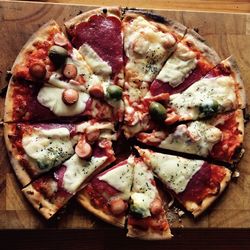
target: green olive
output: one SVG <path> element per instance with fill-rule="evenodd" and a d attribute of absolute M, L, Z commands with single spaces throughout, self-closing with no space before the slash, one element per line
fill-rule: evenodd
<path fill-rule="evenodd" d="M 68 54 L 67 50 L 62 47 L 55 45 L 51 47 L 48 53 L 49 57 L 56 67 L 58 67 L 62 66 L 65 62 L 66 58 L 67 58 Z"/>
<path fill-rule="evenodd" d="M 116 85 L 112 85 L 107 88 L 108 97 L 112 99 L 120 100 L 122 97 L 122 92 L 123 92 L 122 88 Z"/>
<path fill-rule="evenodd" d="M 151 117 L 155 120 L 162 121 L 166 119 L 166 111 L 165 107 L 161 104 L 157 102 L 152 102 L 150 105 L 149 110 Z"/>
<path fill-rule="evenodd" d="M 200 113 L 200 117 L 204 118 L 205 117 L 210 117 L 216 114 L 217 112 L 218 114 L 219 107 L 219 103 L 215 100 L 208 100 L 204 101 L 199 107 L 199 110 L 201 114 Z"/>

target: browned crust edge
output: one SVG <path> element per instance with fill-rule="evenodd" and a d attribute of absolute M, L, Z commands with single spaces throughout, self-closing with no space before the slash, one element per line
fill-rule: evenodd
<path fill-rule="evenodd" d="M 179 35 L 179 41 L 183 38 L 187 31 L 187 27 L 180 23 L 176 21 L 171 19 L 166 19 L 168 18 L 159 15 L 152 12 L 147 11 L 138 9 L 124 9 L 125 14 L 124 15 L 123 22 L 127 23 L 126 22 L 127 19 L 130 20 L 139 16 L 141 16 L 145 18 L 147 20 L 151 22 L 154 22 L 156 26 L 159 26 L 162 30 L 167 31 L 171 31 Z"/>
<path fill-rule="evenodd" d="M 126 217 L 124 216 L 120 218 L 118 218 L 109 214 L 104 213 L 102 210 L 96 208 L 92 205 L 89 197 L 84 188 L 83 190 L 78 193 L 76 197 L 77 200 L 81 205 L 83 207 L 90 212 L 102 220 L 108 223 L 120 228 L 124 228 L 125 224 Z"/>
<path fill-rule="evenodd" d="M 215 50 L 209 46 L 208 45 L 205 39 L 195 31 L 191 29 L 188 29 L 186 34 L 184 38 L 184 40 L 191 40 L 195 47 L 199 49 L 202 54 L 209 62 L 215 66 L 220 63 L 221 59 Z"/>
<path fill-rule="evenodd" d="M 225 66 L 229 66 L 232 70 L 234 74 L 233 76 L 236 81 L 237 86 L 236 86 L 238 102 L 238 108 L 243 109 L 247 108 L 246 107 L 246 96 L 245 89 L 243 81 L 241 77 L 241 74 L 239 68 L 235 59 L 233 56 L 230 56 L 230 57 L 226 59 L 223 61 L 222 62 Z"/>
<path fill-rule="evenodd" d="M 25 54 L 28 52 L 33 50 L 34 48 L 33 44 L 35 41 L 39 41 L 41 38 L 46 40 L 47 36 L 48 38 L 49 32 L 52 28 L 57 28 L 60 32 L 61 30 L 59 26 L 56 22 L 55 20 L 51 20 L 49 21 L 43 25 L 34 33 L 33 34 L 24 45 L 13 64 L 11 71 L 14 76 L 15 74 L 15 66 L 19 64 L 22 64 L 25 58 Z"/>
<path fill-rule="evenodd" d="M 127 228 L 128 230 L 127 237 L 135 238 L 143 240 L 167 240 L 172 238 L 173 236 L 171 233 L 170 229 L 168 229 L 162 232 L 155 230 L 150 229 L 148 230 L 140 230 L 135 228 L 130 225 L 128 225 Z"/>
<path fill-rule="evenodd" d="M 20 163 L 18 160 L 18 153 L 12 145 L 10 141 L 8 136 L 12 134 L 12 129 L 15 124 L 9 124 L 5 123 L 4 126 L 4 136 L 6 147 L 8 151 L 9 158 L 13 169 L 17 177 L 23 186 L 24 186 L 30 183 L 31 182 L 31 178 L 30 176 Z"/>
<path fill-rule="evenodd" d="M 64 24 L 67 30 L 69 30 L 73 28 L 78 24 L 86 21 L 93 15 L 97 15 L 104 14 L 110 16 L 115 16 L 119 18 L 120 20 L 121 16 L 121 8 L 119 7 L 115 7 L 104 7 L 91 10 L 83 13 L 65 22 Z"/>
<path fill-rule="evenodd" d="M 194 217 L 196 217 L 203 213 L 221 194 L 224 191 L 228 184 L 231 179 L 231 175 L 232 173 L 229 169 L 225 168 L 224 167 L 226 174 L 223 180 L 221 181 L 220 186 L 220 190 L 218 194 L 211 196 L 210 196 L 206 198 L 202 201 L 201 205 L 197 205 L 197 203 L 193 202 L 186 202 L 184 205 L 186 209 L 192 213 Z"/>
<path fill-rule="evenodd" d="M 50 219 L 59 209 L 58 207 L 50 202 L 40 193 L 36 190 L 34 188 L 31 183 L 29 185 L 22 189 L 22 191 L 25 196 L 28 200 L 38 212 L 42 215 L 47 219 Z"/>
<path fill-rule="evenodd" d="M 4 107 L 4 122 L 12 122 L 13 120 L 13 111 L 14 113 L 13 106 L 13 93 L 14 83 L 12 77 L 9 82 L 9 83 L 6 95 Z"/>

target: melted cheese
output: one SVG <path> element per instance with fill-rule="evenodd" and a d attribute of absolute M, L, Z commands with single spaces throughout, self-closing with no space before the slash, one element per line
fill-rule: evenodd
<path fill-rule="evenodd" d="M 64 89 L 57 88 L 48 86 L 43 86 L 40 90 L 37 97 L 38 102 L 42 105 L 50 109 L 55 115 L 60 116 L 72 116 L 77 115 L 83 113 L 86 107 L 86 104 L 89 98 L 89 95 L 85 93 L 79 92 L 79 98 L 77 102 L 75 104 L 71 105 L 67 105 L 63 102 L 62 98 L 62 94 L 64 90 Z"/>
<path fill-rule="evenodd" d="M 143 153 L 143 158 L 145 157 L 147 159 L 147 163 L 151 166 L 156 174 L 163 183 L 176 193 L 180 193 L 184 191 L 188 183 L 196 172 L 198 172 L 204 163 L 204 161 L 198 160 L 191 160 L 184 158 L 165 154 L 157 153 L 153 153 L 148 150 L 141 150 Z"/>
<path fill-rule="evenodd" d="M 95 73 L 99 75 L 109 75 L 112 73 L 112 69 L 110 65 L 101 58 L 88 44 L 84 43 L 79 49 L 80 54 L 82 55 L 89 65 L 93 71 Z"/>
<path fill-rule="evenodd" d="M 156 79 L 157 79 L 165 83 L 167 83 L 173 87 L 176 87 L 181 84 L 186 77 L 188 77 L 191 72 L 196 66 L 197 65 L 196 54 L 187 47 L 180 43 L 177 45 L 177 49 L 174 53 L 168 60 L 163 67 Z"/>
<path fill-rule="evenodd" d="M 175 94 L 170 96 L 170 106 L 174 108 L 179 116 L 180 115 L 183 120 L 188 119 L 196 119 L 204 116 L 200 111 L 199 107 L 207 103 L 208 104 L 213 103 L 214 100 L 218 102 L 219 106 L 218 113 L 222 112 L 229 111 L 237 107 L 237 98 L 236 98 L 234 82 L 233 78 L 228 76 L 223 76 L 219 77 L 211 78 L 206 79 L 206 78 L 200 80 L 196 82 L 182 93 L 180 94 Z"/>
<path fill-rule="evenodd" d="M 176 130 L 160 143 L 159 147 L 162 148 L 174 150 L 179 152 L 183 152 L 203 156 L 207 156 L 215 144 L 220 141 L 222 136 L 222 132 L 217 128 L 211 125 L 205 123 L 205 122 L 196 121 L 191 123 L 187 126 L 185 125 L 181 125 L 177 126 Z"/>
<path fill-rule="evenodd" d="M 107 182 L 108 184 L 116 189 L 122 193 L 125 199 L 129 199 L 130 195 L 131 185 L 132 187 L 133 175 L 133 165 L 126 163 L 126 164 L 119 166 L 113 169 L 112 169 L 99 177 L 98 178 L 99 180 Z"/>
<path fill-rule="evenodd" d="M 133 206 L 137 210 L 141 211 L 143 217 L 146 217 L 151 216 L 150 210 L 150 206 L 153 201 L 158 193 L 157 189 L 153 184 L 152 186 L 152 181 L 154 178 L 152 172 L 148 170 L 147 166 L 142 162 L 139 162 L 135 165 L 134 170 L 134 176 L 133 185 L 132 189 L 131 202 Z"/>
<path fill-rule="evenodd" d="M 64 77 L 61 73 L 61 69 L 59 69 L 59 71 L 53 73 L 50 77 L 48 81 L 48 83 L 56 87 L 65 89 L 67 88 L 71 88 L 80 91 L 86 91 L 86 87 L 88 89 L 89 87 L 93 85 L 100 84 L 101 80 L 97 75 L 93 74 L 93 73 L 79 52 L 75 49 L 74 48 L 71 54 L 68 58 L 67 57 L 66 64 L 73 64 L 77 69 L 77 74 L 83 76 L 85 83 L 83 84 L 75 84 L 70 80 L 63 80 Z"/>
<path fill-rule="evenodd" d="M 47 171 L 52 168 L 60 164 L 74 154 L 74 151 L 72 143 L 70 139 L 70 133 L 68 129 L 64 128 L 58 128 L 54 129 L 35 129 L 32 134 L 24 135 L 22 139 L 22 145 L 27 155 L 38 163 L 39 168 L 43 171 Z"/>
<path fill-rule="evenodd" d="M 125 67 L 127 72 L 132 72 L 132 78 L 143 81 L 152 81 L 160 70 L 164 62 L 172 51 L 176 42 L 175 38 L 169 33 L 164 33 L 158 30 L 157 27 L 152 24 L 143 18 L 139 16 L 131 22 L 124 27 L 124 47 L 126 55 L 129 59 Z"/>
<path fill-rule="evenodd" d="M 64 174 L 63 181 L 63 185 L 64 189 L 71 193 L 75 193 L 84 181 L 98 168 L 107 160 L 107 156 L 100 157 L 96 157 L 92 156 L 90 161 L 87 161 L 80 158 L 75 154 L 69 159 L 69 160 L 63 163 L 64 166 L 66 166 L 66 170 Z"/>

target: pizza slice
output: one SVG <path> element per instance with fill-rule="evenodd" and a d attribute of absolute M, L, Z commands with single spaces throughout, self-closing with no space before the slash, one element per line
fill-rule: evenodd
<path fill-rule="evenodd" d="M 146 240 L 160 240 L 169 239 L 172 237 L 164 208 L 164 200 L 161 198 L 157 189 L 153 174 L 150 168 L 143 162 L 141 158 L 135 159 L 134 174 L 132 189 L 131 194 L 130 203 L 127 226 L 128 230 L 127 236 Z"/>
<path fill-rule="evenodd" d="M 216 165 L 200 160 L 192 160 L 177 156 L 153 152 L 153 151 L 146 149 L 140 149 L 138 146 L 137 149 L 143 160 L 147 165 L 151 167 L 158 178 L 163 182 L 166 187 L 183 206 L 196 217 L 205 211 L 219 196 L 227 186 L 231 178 L 231 171 L 223 166 Z"/>
<path fill-rule="evenodd" d="M 136 137 L 139 141 L 147 145 L 184 153 L 206 157 L 211 157 L 217 160 L 231 163 L 238 160 L 241 153 L 244 134 L 244 119 L 242 110 L 238 110 L 227 113 L 220 114 L 209 120 L 201 120 L 177 125 L 172 128 L 162 128 L 156 129 L 150 132 L 141 132 Z"/>
<path fill-rule="evenodd" d="M 23 186 L 25 186 L 40 175 L 51 170 L 53 168 L 57 167 L 70 158 L 76 153 L 83 157 L 84 150 L 81 148 L 84 148 L 91 151 L 91 147 L 87 143 L 105 137 L 111 140 L 116 140 L 116 135 L 114 127 L 111 123 L 99 123 L 92 121 L 76 124 L 28 124 L 14 123 L 4 124 L 4 132 L 5 140 L 11 162 L 17 177 Z"/>
<path fill-rule="evenodd" d="M 244 87 L 238 67 L 232 56 L 223 61 L 210 71 L 207 73 L 205 77 L 194 83 L 188 88 L 181 93 L 174 94 L 170 96 L 166 114 L 158 114 L 163 119 L 165 124 L 171 124 L 177 121 L 195 120 L 202 118 L 207 118 L 217 114 L 238 109 L 244 109 L 246 105 L 246 100 Z M 165 116 L 165 121 L 162 117 Z"/>
<path fill-rule="evenodd" d="M 91 181 L 83 190 L 78 193 L 77 198 L 78 202 L 86 209 L 101 219 L 116 226 L 124 228 L 125 224 L 126 216 L 128 208 L 128 202 L 130 198 L 133 178 L 134 164 L 134 157 L 130 156 L 128 159 L 121 162 L 117 164 L 113 167 L 98 175 L 94 177 Z"/>
<path fill-rule="evenodd" d="M 188 29 L 188 30 L 183 39 L 177 44 L 176 49 L 172 55 L 170 56 L 153 82 L 150 86 L 150 92 L 145 96 L 157 96 L 163 93 L 169 93 L 169 95 L 182 92 L 190 86 L 195 82 L 199 80 L 203 77 L 213 68 L 221 61 L 215 50 L 208 46 L 203 38 L 197 33 L 193 30 Z"/>
<path fill-rule="evenodd" d="M 50 218 L 62 207 L 80 190 L 90 181 L 92 177 L 102 171 L 106 167 L 116 160 L 115 158 L 112 146 L 112 139 L 114 135 L 108 132 L 108 128 L 107 124 L 97 124 L 97 127 L 86 125 L 88 124 L 81 124 L 75 128 L 78 131 L 86 131 L 81 134 L 79 139 L 76 145 L 74 154 L 67 160 L 62 163 L 61 165 L 32 182 L 21 190 L 28 200 L 46 219 Z M 102 131 L 100 127 L 106 127 Z"/>
<path fill-rule="evenodd" d="M 139 124 L 148 119 L 147 114 L 148 108 L 142 100 L 148 91 L 149 91 L 150 85 L 155 78 L 170 55 L 176 48 L 177 43 L 182 39 L 186 31 L 186 27 L 174 21 L 165 19 L 155 14 L 133 10 L 127 10 L 125 14 L 123 21 L 124 44 L 125 58 L 125 84 L 123 97 L 125 105 L 124 130 L 127 137 L 132 136 L 129 130 L 131 127 L 140 126 Z M 168 100 L 168 94 L 160 97 Z"/>

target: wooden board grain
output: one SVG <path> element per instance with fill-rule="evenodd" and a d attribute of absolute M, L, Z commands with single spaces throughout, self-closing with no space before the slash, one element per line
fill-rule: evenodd
<path fill-rule="evenodd" d="M 0 144 L 0 228 L 4 229 L 11 228 L 24 228 L 28 229 L 39 228 L 86 228 L 90 229 L 97 228 L 110 228 L 111 226 L 101 222 L 83 209 L 73 200 L 64 211 L 51 221 L 47 222 L 31 207 L 22 195 L 19 184 L 16 179 L 10 165 L 2 136 L 2 130 L 0 130 L 1 137 Z M 170 11 L 164 10 L 156 12 L 162 15 L 179 21 L 188 27 L 197 29 L 201 35 L 207 39 L 210 45 L 214 47 L 221 57 L 225 58 L 232 54 L 234 55 L 239 65 L 246 88 L 247 96 L 250 97 L 250 14 L 233 14 L 204 12 Z M 0 43 L 0 74 L 1 86 L 5 86 L 5 73 L 11 66 L 20 49 L 30 36 L 35 31 L 44 23 L 53 18 L 60 24 L 81 12 L 86 11 L 94 7 L 71 5 L 63 5 L 43 3 L 0 2 L 0 32 L 1 36 Z M 246 152 L 244 157 L 237 168 L 240 170 L 240 178 L 232 182 L 229 187 L 219 200 L 201 217 L 195 220 L 188 216 L 183 217 L 183 223 L 186 228 L 250 228 L 250 146 L 250 126 L 246 126 L 245 146 Z M 2 115 L 4 99 L 0 98 L 0 110 Z"/>

